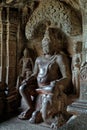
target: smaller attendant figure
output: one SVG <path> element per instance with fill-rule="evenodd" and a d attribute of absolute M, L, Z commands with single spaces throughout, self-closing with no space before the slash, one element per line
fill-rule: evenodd
<path fill-rule="evenodd" d="M 79 90 L 80 84 L 79 83 L 80 77 L 80 73 L 81 59 L 81 42 L 77 42 L 74 46 L 74 53 L 76 54 L 73 55 L 72 62 L 72 72 L 73 72 L 72 76 L 73 74 L 72 79 L 73 85 L 74 85 L 76 89 L 75 92 L 76 90 L 76 95 L 79 96 Z"/>
<path fill-rule="evenodd" d="M 29 54 L 29 52 L 28 48 L 25 48 L 23 52 L 23 56 L 20 60 L 19 65 L 20 68 L 22 65 L 22 71 L 20 76 L 19 74 L 17 81 L 17 85 L 16 86 L 18 90 L 20 86 L 23 81 L 24 80 L 28 78 L 29 78 L 32 73 L 33 67 L 33 62 Z"/>

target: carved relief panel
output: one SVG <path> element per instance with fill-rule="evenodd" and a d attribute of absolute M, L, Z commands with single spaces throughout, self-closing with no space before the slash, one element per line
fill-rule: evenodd
<path fill-rule="evenodd" d="M 77 67 L 80 72 L 80 66 L 82 58 L 82 45 L 79 45 L 79 42 L 82 43 L 81 34 L 82 36 L 82 24 L 80 20 L 79 22 L 79 18 L 76 13 L 76 12 L 63 3 L 55 0 L 55 1 L 50 0 L 49 2 L 45 1 L 41 1 L 39 6 L 34 12 L 29 19 L 26 25 L 25 31 L 26 35 L 26 37 L 29 41 L 31 38 L 31 42 L 32 46 L 34 46 L 39 54 L 41 54 L 41 52 L 39 52 L 41 49 L 41 47 L 39 43 L 41 42 L 41 38 L 43 37 L 44 31 L 46 27 L 45 25 L 46 21 L 50 21 L 51 23 L 51 27 L 56 28 L 60 30 L 57 36 L 58 38 L 56 41 L 54 37 L 54 40 L 56 44 L 54 44 L 56 50 L 58 50 L 57 46 L 57 42 L 59 48 L 63 48 L 63 51 L 68 51 L 69 54 L 72 59 L 72 72 L 74 77 L 77 70 L 75 67 L 75 63 L 79 61 L 74 61 L 77 59 L 78 60 L 79 58 L 80 62 L 79 67 Z M 75 46 L 79 46 L 80 48 L 79 53 L 77 50 L 75 47 Z M 75 84 L 76 84 L 74 80 L 76 79 L 72 79 L 74 83 Z M 77 58 L 75 59 L 75 57 L 79 57 Z M 76 85 L 79 86 L 80 84 Z M 45 14 L 44 12 L 45 9 Z M 54 34 L 54 32 L 53 34 L 52 37 Z M 65 35 L 66 33 L 66 37 Z M 78 37 L 80 38 L 77 38 Z"/>

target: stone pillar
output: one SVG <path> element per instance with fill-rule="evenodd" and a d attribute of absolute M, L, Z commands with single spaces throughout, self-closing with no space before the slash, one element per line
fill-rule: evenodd
<path fill-rule="evenodd" d="M 0 82 L 2 79 L 2 52 L 1 54 L 2 50 L 2 8 L 0 8 Z"/>
<path fill-rule="evenodd" d="M 7 16 L 6 12 L 6 8 L 1 7 L 0 10 L 0 116 L 3 114 L 5 109 L 4 109 L 6 101 L 6 96 L 5 91 L 6 87 L 7 87 L 5 83 L 6 77 L 6 36 L 7 38 L 6 32 L 7 34 L 6 29 L 7 23 L 6 18 L 7 20 L 6 14 Z"/>
<path fill-rule="evenodd" d="M 83 51 L 82 50 L 83 54 L 82 56 L 84 56 L 82 58 L 82 62 L 86 62 L 85 61 L 87 62 L 87 2 L 83 3 L 85 4 L 84 7 L 85 7 L 83 11 L 82 11 L 83 25 L 82 24 L 83 28 L 83 49 L 82 47 Z"/>
<path fill-rule="evenodd" d="M 14 111 L 16 109 L 20 106 L 20 100 L 18 92 L 17 92 L 15 84 L 16 84 L 16 75 L 17 69 L 16 71 L 17 63 L 16 65 L 17 59 L 17 44 L 19 43 L 18 36 L 19 38 L 18 32 L 19 20 L 19 13 L 18 9 L 15 8 L 3 7 L 1 8 L 0 9 L 0 115 L 3 115 L 3 110 L 5 110 L 8 112 Z M 8 90 L 5 89 L 9 88 L 8 89 Z M 5 106 L 5 109 L 4 108 Z"/>
<path fill-rule="evenodd" d="M 6 23 L 7 25 L 6 20 L 6 9 L 4 8 L 0 8 L 0 81 L 5 82 L 6 74 L 6 61 L 5 56 L 6 58 Z"/>
<path fill-rule="evenodd" d="M 6 49 L 7 53 L 7 57 L 6 55 L 7 59 L 7 65 L 6 78 L 6 82 L 8 85 L 8 87 L 9 91 L 13 90 L 14 86 L 15 88 L 16 73 L 16 53 L 17 39 L 18 22 L 17 20 L 18 20 L 17 14 L 19 13 L 15 10 L 15 11 L 11 8 L 7 8 L 7 38 L 6 45 L 7 51 Z M 16 16 L 11 16 L 14 15 Z"/>
<path fill-rule="evenodd" d="M 18 109 L 16 108 L 20 105 L 20 101 L 18 93 L 16 89 L 16 77 L 17 69 L 16 71 L 17 63 L 17 43 L 18 45 L 17 40 L 17 36 L 18 30 L 19 18 L 18 9 L 14 8 L 8 8 L 10 7 L 6 8 L 7 10 L 7 27 L 6 25 L 7 31 L 6 47 L 6 82 L 8 86 L 8 90 L 7 105 L 7 111 L 13 111 L 14 109 Z"/>

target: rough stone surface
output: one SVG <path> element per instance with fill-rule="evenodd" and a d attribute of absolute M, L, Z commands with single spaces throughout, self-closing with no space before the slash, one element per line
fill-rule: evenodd
<path fill-rule="evenodd" d="M 48 20 L 49 21 L 51 21 L 52 26 L 55 26 L 62 29 L 66 34 L 72 35 L 76 35 L 81 34 L 81 25 L 79 20 L 74 11 L 71 9 L 66 5 L 66 6 L 62 3 L 58 1 L 54 0 L 55 1 L 50 0 L 48 1 L 41 1 L 40 5 L 39 6 L 34 12 L 30 18 L 26 26 L 26 36 L 29 40 L 34 34 L 34 31 L 37 27 L 39 24 L 43 23 Z"/>

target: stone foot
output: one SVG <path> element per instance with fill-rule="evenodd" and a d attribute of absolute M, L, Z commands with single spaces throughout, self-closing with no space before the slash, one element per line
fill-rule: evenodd
<path fill-rule="evenodd" d="M 61 113 L 56 116 L 54 120 L 51 124 L 51 128 L 54 129 L 56 129 L 62 126 L 68 122 L 68 121 L 73 115 L 69 113 L 66 111 L 65 113 Z"/>
<path fill-rule="evenodd" d="M 34 110 L 35 109 L 31 109 L 31 108 L 21 113 L 18 117 L 18 118 L 22 120 L 26 120 L 30 118 L 31 117 Z"/>
<path fill-rule="evenodd" d="M 63 125 L 68 122 L 68 120 L 74 115 L 70 113 L 69 114 L 66 110 L 66 112 L 60 114 L 58 121 L 59 123 L 58 122 L 58 127 L 62 126 Z"/>
<path fill-rule="evenodd" d="M 42 116 L 40 112 L 41 111 L 34 111 L 31 118 L 30 117 L 29 122 L 33 124 L 36 123 L 41 123 L 43 121 Z"/>

